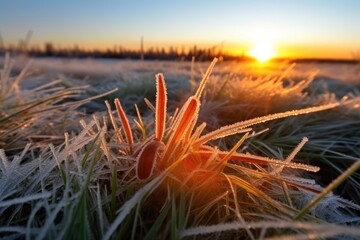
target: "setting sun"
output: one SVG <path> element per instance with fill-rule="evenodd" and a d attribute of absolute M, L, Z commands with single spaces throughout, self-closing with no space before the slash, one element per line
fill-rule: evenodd
<path fill-rule="evenodd" d="M 249 55 L 256 58 L 258 61 L 263 62 L 264 62 L 275 56 L 275 53 L 273 47 L 270 43 L 264 42 L 259 42 L 255 44 L 254 44 L 252 49 L 250 50 Z"/>

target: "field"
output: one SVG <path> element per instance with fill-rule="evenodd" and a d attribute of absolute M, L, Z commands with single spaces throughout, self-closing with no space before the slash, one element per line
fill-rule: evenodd
<path fill-rule="evenodd" d="M 7 57 L 0 58 L 0 237 L 11 239 L 53 239 L 210 239 L 313 239 L 326 238 L 355 239 L 360 237 L 360 95 L 360 67 L 356 64 L 332 63 L 270 63 L 266 64 L 233 62 L 172 62 L 162 61 L 34 59 L 30 60 L 23 56 Z"/>

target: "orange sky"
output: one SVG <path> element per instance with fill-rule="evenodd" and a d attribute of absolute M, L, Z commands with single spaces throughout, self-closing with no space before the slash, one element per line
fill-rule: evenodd
<path fill-rule="evenodd" d="M 360 52 L 360 1 L 354 0 L 344 0 L 340 1 L 330 0 L 305 0 L 301 1 L 275 0 L 270 1 L 262 0 L 244 1 L 232 0 L 222 1 L 218 0 L 198 1 L 184 0 L 179 2 L 170 0 L 136 1 L 105 1 L 89 0 L 85 2 L 65 0 L 61 1 L 21 0 L 0 1 L 0 33 L 5 45 L 17 44 L 30 29 L 33 33 L 30 44 L 43 46 L 45 42 L 52 42 L 55 46 L 72 47 L 76 44 L 83 48 L 91 48 L 104 49 L 120 45 L 125 48 L 139 49 L 141 36 L 143 36 L 145 48 L 175 46 L 188 48 L 196 45 L 201 48 L 214 46 L 224 42 L 224 51 L 234 54 L 248 54 L 256 43 L 260 41 L 272 46 L 277 57 L 320 58 L 340 58 L 349 59 L 353 58 L 352 52 Z"/>

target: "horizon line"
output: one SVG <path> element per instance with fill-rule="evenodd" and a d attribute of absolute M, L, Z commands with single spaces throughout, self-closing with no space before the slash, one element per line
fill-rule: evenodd
<path fill-rule="evenodd" d="M 252 59 L 256 59 L 244 50 L 245 51 L 234 51 L 224 48 L 224 41 L 218 44 L 215 44 L 210 47 L 206 46 L 206 44 L 197 44 L 189 45 L 191 44 L 169 45 L 165 46 L 157 45 L 151 45 L 145 48 L 142 37 L 140 44 L 137 45 L 140 47 L 125 47 L 120 44 L 114 44 L 113 46 L 99 47 L 85 47 L 82 45 L 74 43 L 73 46 L 61 46 L 61 44 L 54 43 L 50 41 L 45 41 L 40 44 L 29 44 L 29 37 L 26 40 L 20 39 L 17 44 L 12 43 L 5 45 L 4 41 L 0 41 L 0 53 L 5 52 L 18 52 L 31 53 L 38 55 L 45 53 L 51 49 L 51 51 L 57 54 L 61 54 L 63 52 L 68 52 L 73 53 L 78 52 L 85 55 L 110 53 L 115 54 L 121 52 L 136 52 L 141 55 L 158 54 L 160 53 L 164 55 L 169 54 L 174 54 L 178 57 L 182 55 L 185 56 L 191 55 L 191 52 L 198 52 L 213 51 L 211 56 L 225 56 L 232 59 L 246 59 L 244 58 Z M 360 62 L 360 57 L 356 55 L 356 52 L 350 52 L 352 56 L 346 57 L 322 57 L 321 55 L 317 56 L 283 56 L 279 55 L 271 58 L 271 61 L 279 61 L 286 60 L 299 62 L 304 61 L 311 61 L 322 62 L 326 61 L 339 62 Z M 113 59 L 118 57 L 109 57 Z"/>

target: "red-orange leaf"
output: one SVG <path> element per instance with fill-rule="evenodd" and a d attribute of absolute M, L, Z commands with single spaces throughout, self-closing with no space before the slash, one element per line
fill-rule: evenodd
<path fill-rule="evenodd" d="M 114 103 L 115 103 L 120 120 L 124 129 L 125 134 L 126 138 L 128 144 L 131 145 L 133 144 L 133 140 L 132 131 L 127 117 L 123 109 L 119 100 L 120 99 L 115 99 Z"/>
<path fill-rule="evenodd" d="M 167 95 L 166 86 L 165 84 L 163 75 L 160 73 L 156 75 L 157 85 L 156 106 L 156 110 L 155 121 L 156 125 L 155 132 L 155 137 L 161 141 L 164 134 L 166 119 L 166 115 Z"/>
<path fill-rule="evenodd" d="M 179 141 L 184 135 L 187 129 L 192 130 L 188 128 L 191 126 L 191 123 L 197 116 L 199 108 L 199 101 L 195 98 L 190 97 L 189 100 L 185 110 L 180 117 L 179 123 L 177 125 L 175 129 L 173 137 L 169 146 Z"/>
<path fill-rule="evenodd" d="M 158 157 L 160 148 L 162 146 L 160 141 L 156 139 L 153 140 L 148 142 L 141 151 L 138 156 L 137 161 L 137 165 L 136 170 L 137 178 L 141 180 L 145 180 L 149 178 L 150 177 L 152 173 Z"/>
<path fill-rule="evenodd" d="M 179 116 L 178 122 L 174 128 L 174 131 L 166 145 L 166 150 L 164 154 L 164 159 L 166 162 L 171 155 L 172 151 L 173 152 L 177 145 L 185 135 L 186 131 L 191 131 L 193 126 L 191 126 L 191 122 L 197 118 L 198 113 L 200 104 L 198 99 L 194 98 L 195 97 L 190 97 L 186 104 L 184 106 Z"/>

